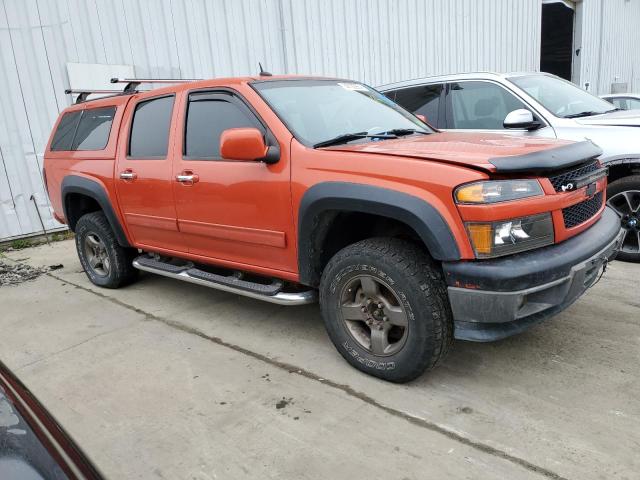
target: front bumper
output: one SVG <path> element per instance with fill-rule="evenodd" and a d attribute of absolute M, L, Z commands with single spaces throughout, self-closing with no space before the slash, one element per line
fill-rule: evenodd
<path fill-rule="evenodd" d="M 519 333 L 568 307 L 594 284 L 603 265 L 614 258 L 625 236 L 616 212 L 607 207 L 598 221 L 587 230 L 559 244 L 494 260 L 463 262 L 444 262 L 443 267 L 448 285 L 448 292 L 453 314 L 455 338 L 465 340 L 483 342 L 498 340 Z"/>

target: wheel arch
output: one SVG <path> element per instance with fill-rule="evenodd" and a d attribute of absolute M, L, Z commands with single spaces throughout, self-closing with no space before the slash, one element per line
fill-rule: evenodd
<path fill-rule="evenodd" d="M 116 215 L 108 195 L 104 187 L 94 180 L 75 175 L 69 175 L 63 179 L 61 187 L 62 204 L 65 217 L 70 229 L 74 231 L 77 222 L 82 215 L 99 210 L 103 212 L 109 223 L 119 244 L 124 247 L 132 247 Z"/>
<path fill-rule="evenodd" d="M 617 156 L 615 157 L 603 158 L 600 160 L 603 166 L 609 167 L 609 175 L 608 173 L 609 184 L 619 179 L 627 176 L 640 174 L 640 157 Z"/>
<path fill-rule="evenodd" d="M 300 283 L 312 286 L 318 286 L 325 261 L 323 251 L 333 226 L 340 215 L 347 213 L 356 213 L 388 219 L 395 226 L 406 226 L 409 231 L 413 232 L 435 260 L 459 260 L 461 256 L 455 237 L 444 219 L 435 207 L 422 199 L 405 193 L 380 187 L 343 182 L 323 182 L 313 186 L 306 191 L 300 203 L 298 221 L 298 260 Z"/>

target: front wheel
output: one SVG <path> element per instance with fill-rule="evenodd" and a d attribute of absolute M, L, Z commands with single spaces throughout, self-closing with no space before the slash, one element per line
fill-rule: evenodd
<path fill-rule="evenodd" d="M 349 363 L 363 372 L 393 382 L 408 382 L 435 366 L 445 355 L 452 341 L 452 317 L 441 270 L 429 257 L 413 244 L 393 238 L 367 239 L 344 248 L 333 257 L 323 272 L 320 288 L 320 306 L 327 331 L 336 348 Z"/>
<path fill-rule="evenodd" d="M 633 176 L 624 177 L 613 182 L 607 187 L 607 204 L 617 212 L 621 217 L 622 226 L 626 232 L 624 240 L 616 259 L 632 262 L 640 262 L 640 175 L 631 175 Z"/>

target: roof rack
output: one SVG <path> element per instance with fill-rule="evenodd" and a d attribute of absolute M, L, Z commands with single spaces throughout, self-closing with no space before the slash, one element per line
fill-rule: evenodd
<path fill-rule="evenodd" d="M 110 96 L 115 96 L 123 94 L 123 90 L 107 90 L 101 89 L 94 90 L 80 89 L 66 89 L 64 94 L 78 94 L 75 103 L 78 104 L 87 101 L 87 96 L 94 94 L 113 94 Z"/>
<path fill-rule="evenodd" d="M 111 96 L 123 95 L 136 93 L 138 92 L 137 87 L 142 83 L 185 83 L 197 81 L 201 79 L 151 79 L 115 78 L 116 77 L 110 79 L 110 83 L 124 83 L 126 84 L 123 90 L 116 90 L 98 89 L 94 90 L 84 89 L 66 89 L 65 94 L 78 94 L 75 103 L 78 104 L 87 101 L 88 96 L 94 94 L 112 94 Z"/>
<path fill-rule="evenodd" d="M 111 78 L 110 81 L 112 83 L 127 83 L 123 91 L 127 93 L 134 91 L 142 83 L 185 83 L 197 81 L 202 79 L 142 79 L 134 78 L 136 79 L 126 78 L 121 79 L 119 78 Z"/>

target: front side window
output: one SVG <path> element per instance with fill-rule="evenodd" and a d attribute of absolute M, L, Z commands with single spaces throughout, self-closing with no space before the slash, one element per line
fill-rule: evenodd
<path fill-rule="evenodd" d="M 436 127 L 440 127 L 439 122 L 439 117 L 440 101 L 443 85 L 439 84 L 435 85 L 424 85 L 413 87 L 405 88 L 395 91 L 395 102 L 411 112 L 415 114 L 424 115 L 429 123 Z"/>
<path fill-rule="evenodd" d="M 168 147 L 169 133 L 174 100 L 174 96 L 167 96 L 140 102 L 136 105 L 132 122 L 129 144 L 129 156 L 135 158 L 166 158 Z"/>
<path fill-rule="evenodd" d="M 358 134 L 381 134 L 394 130 L 413 131 L 428 133 L 432 131 L 425 124 L 388 98 L 367 86 L 355 82 L 335 80 L 272 80 L 252 82 L 252 86 L 262 97 L 282 120 L 297 139 L 307 146 L 311 146 L 331 140 L 343 135 Z M 380 138 L 364 138 L 359 141 L 373 141 L 394 137 L 393 133 Z"/>
<path fill-rule="evenodd" d="M 233 128 L 243 128 L 250 127 L 257 128 L 264 132 L 264 130 L 250 110 L 237 99 L 228 94 L 219 93 L 190 94 L 185 131 L 184 153 L 186 157 L 193 159 L 220 159 L 220 137 L 223 131 Z"/>
<path fill-rule="evenodd" d="M 605 113 L 615 109 L 610 103 L 591 94 L 571 83 L 553 76 L 543 75 L 526 75 L 522 76 L 510 77 L 508 80 L 523 90 L 541 104 L 555 116 L 566 118 L 578 118 Z"/>
<path fill-rule="evenodd" d="M 478 81 L 469 81 L 450 84 L 447 96 L 447 114 L 448 128 L 457 129 L 476 129 L 499 130 L 504 128 L 503 123 L 507 114 L 514 110 L 526 108 L 524 104 L 513 95 L 502 87 L 494 83 Z"/>
<path fill-rule="evenodd" d="M 81 110 L 70 112 L 68 112 L 63 115 L 54 134 L 51 144 L 50 151 L 68 151 L 72 150 L 73 141 L 74 135 L 82 114 Z"/>
<path fill-rule="evenodd" d="M 636 109 L 640 109 L 640 99 L 632 98 L 627 98 L 627 109 L 632 110 Z"/>
<path fill-rule="evenodd" d="M 112 124 L 116 109 L 113 107 L 104 107 L 84 110 L 73 141 L 73 150 L 103 150 L 106 146 L 108 142 Z"/>

